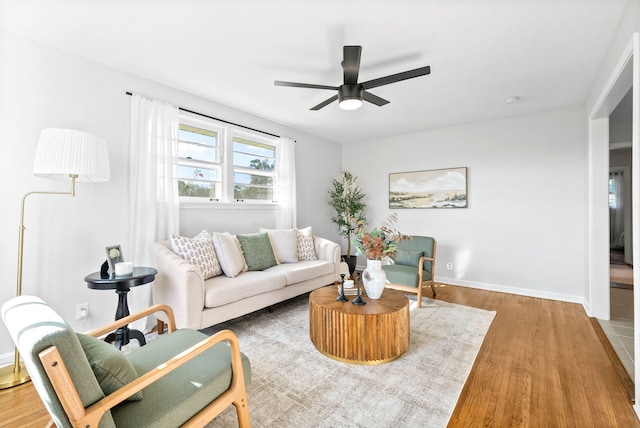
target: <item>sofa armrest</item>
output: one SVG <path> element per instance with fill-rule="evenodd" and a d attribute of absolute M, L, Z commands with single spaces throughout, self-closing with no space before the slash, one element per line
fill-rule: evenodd
<path fill-rule="evenodd" d="M 337 281 L 340 277 L 339 278 L 340 266 L 340 257 L 341 249 L 339 244 L 324 238 L 316 236 L 314 236 L 314 245 L 318 259 L 323 260 L 329 261 L 334 263 L 334 281 Z"/>
<path fill-rule="evenodd" d="M 166 304 L 174 310 L 176 324 L 178 328 L 187 328 L 198 329 L 202 328 L 201 322 L 204 305 L 204 280 L 202 272 L 195 266 L 173 252 L 168 241 L 151 243 L 150 248 L 150 255 L 151 263 L 158 271 L 152 286 L 153 304 Z M 167 321 L 161 312 L 157 317 L 163 321 Z"/>

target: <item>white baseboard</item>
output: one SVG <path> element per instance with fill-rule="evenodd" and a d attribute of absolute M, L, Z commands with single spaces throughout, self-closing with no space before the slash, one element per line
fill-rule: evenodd
<path fill-rule="evenodd" d="M 463 280 L 448 277 L 436 276 L 434 282 L 439 283 L 448 284 L 472 288 L 518 295 L 568 302 L 581 304 L 588 316 L 591 316 L 591 309 L 584 296 L 574 295 L 563 293 L 559 293 L 547 291 L 494 284 Z M 366 270 L 366 265 L 357 265 L 356 269 L 360 271 Z"/>
<path fill-rule="evenodd" d="M 588 316 L 591 316 L 591 308 L 584 296 L 540 290 L 524 288 L 495 284 L 463 280 L 448 277 L 436 276 L 434 282 L 467 287 L 472 288 L 505 293 L 545 299 L 581 304 Z M 356 269 L 360 271 L 365 269 L 367 265 L 357 265 Z"/>
<path fill-rule="evenodd" d="M 439 283 L 455 285 L 478 289 L 532 297 L 582 304 L 586 312 L 589 313 L 588 306 L 583 296 L 574 295 L 563 293 L 559 293 L 541 290 L 523 288 L 494 284 L 454 279 L 454 278 L 441 277 L 435 276 L 435 282 Z"/>
<path fill-rule="evenodd" d="M 15 364 L 14 363 L 14 358 L 15 354 L 13 351 L 8 353 L 2 354 L 0 354 L 0 367 L 2 367 Z"/>

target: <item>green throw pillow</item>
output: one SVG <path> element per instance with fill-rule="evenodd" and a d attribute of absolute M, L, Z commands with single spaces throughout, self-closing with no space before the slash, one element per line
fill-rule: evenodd
<path fill-rule="evenodd" d="M 256 233 L 252 234 L 238 234 L 237 238 L 240 243 L 244 257 L 246 263 L 249 271 L 261 271 L 276 265 L 277 263 L 269 237 L 267 233 Z"/>
<path fill-rule="evenodd" d="M 397 264 L 418 267 L 420 259 L 424 255 L 424 251 L 418 251 L 398 250 L 395 259 L 394 257 L 394 262 Z"/>
<path fill-rule="evenodd" d="M 123 353 L 110 344 L 96 338 L 84 334 L 76 333 L 86 356 L 102 390 L 106 396 L 125 386 L 139 377 L 133 366 Z M 138 401 L 143 399 L 142 391 L 139 392 L 129 397 L 126 401 Z"/>

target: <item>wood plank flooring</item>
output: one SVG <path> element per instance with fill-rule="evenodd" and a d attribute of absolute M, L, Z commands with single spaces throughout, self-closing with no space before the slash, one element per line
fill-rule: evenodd
<path fill-rule="evenodd" d="M 439 299 L 498 312 L 480 351 L 449 423 L 450 427 L 640 427 L 623 384 L 581 305 L 450 286 L 439 286 L 437 290 Z"/>
<path fill-rule="evenodd" d="M 487 335 L 449 423 L 449 427 L 640 427 L 622 382 L 583 309 L 580 305 L 446 285 L 440 285 L 437 289 L 439 299 L 498 312 Z M 48 417 L 32 385 L 28 384 L 0 391 L 0 427 L 25 427 L 44 426 Z M 425 400 L 437 400 L 437 397 L 425 397 Z"/>

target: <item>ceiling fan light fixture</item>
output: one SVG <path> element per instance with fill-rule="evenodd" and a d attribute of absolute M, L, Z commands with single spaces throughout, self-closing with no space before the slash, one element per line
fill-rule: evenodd
<path fill-rule="evenodd" d="M 345 99 L 340 101 L 339 103 L 339 107 L 344 110 L 354 110 L 360 108 L 362 105 L 362 100 L 355 98 L 351 98 L 353 99 Z"/>
<path fill-rule="evenodd" d="M 339 107 L 344 110 L 354 110 L 359 108 L 362 104 L 362 98 L 364 90 L 360 85 L 343 85 L 338 88 Z"/>

